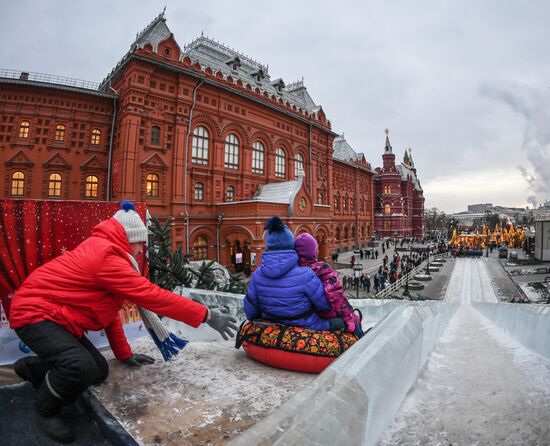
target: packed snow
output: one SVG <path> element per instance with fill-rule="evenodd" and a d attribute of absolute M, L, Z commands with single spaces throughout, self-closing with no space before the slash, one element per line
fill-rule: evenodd
<path fill-rule="evenodd" d="M 380 441 L 380 445 L 483 445 L 550 444 L 550 426 L 547 421 L 550 405 L 550 361 L 532 352 L 506 334 L 472 307 L 471 302 L 498 302 L 489 277 L 484 259 L 457 259 L 447 292 L 446 301 L 460 304 L 459 310 L 447 328 L 401 407 L 394 421 L 386 431 Z"/>
<path fill-rule="evenodd" d="M 130 433 L 144 445 L 217 445 L 226 443 L 235 436 L 272 412 L 291 396 L 310 382 L 316 376 L 276 369 L 254 362 L 242 350 L 235 350 L 233 342 L 190 342 L 174 360 L 165 363 L 151 340 L 147 337 L 131 343 L 135 353 L 145 353 L 156 358 L 155 364 L 135 369 L 114 361 L 110 362 L 110 378 L 103 384 L 93 388 L 94 393 Z"/>

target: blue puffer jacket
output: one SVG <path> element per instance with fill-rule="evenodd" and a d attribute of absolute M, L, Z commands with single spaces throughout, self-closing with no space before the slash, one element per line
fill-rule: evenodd
<path fill-rule="evenodd" d="M 249 284 L 248 291 L 244 301 L 244 309 L 248 319 L 263 318 L 275 320 L 291 325 L 300 326 L 317 330 L 329 330 L 329 322 L 320 318 L 317 313 L 325 313 L 331 310 L 325 294 L 323 285 L 320 280 L 310 268 L 298 266 L 298 256 L 294 250 L 283 250 L 279 251 L 268 251 L 262 254 L 261 265 L 254 273 Z"/>

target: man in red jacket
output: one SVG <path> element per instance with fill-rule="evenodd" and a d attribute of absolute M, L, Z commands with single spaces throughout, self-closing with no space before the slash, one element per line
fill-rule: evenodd
<path fill-rule="evenodd" d="M 37 390 L 35 405 L 42 429 L 51 437 L 63 443 L 74 441 L 74 434 L 70 426 L 59 415 L 62 406 L 74 402 L 89 385 L 106 379 L 108 374 L 108 362 L 84 335 L 85 331 L 105 329 L 111 347 L 117 359 L 133 366 L 155 362 L 153 358 L 140 354 L 133 354 L 124 334 L 119 311 L 126 300 L 157 313 L 196 327 L 205 322 L 221 333 L 225 339 L 236 331 L 235 319 L 157 286 L 138 273 L 133 267 L 133 256 L 140 254 L 147 239 L 147 229 L 130 202 L 126 202 L 114 217 L 98 224 L 92 231 L 92 235 L 73 250 L 65 253 L 33 271 L 13 296 L 10 314 L 10 324 L 24 343 L 36 353 L 36 357 L 23 358 L 14 364 L 15 372 L 22 378 L 32 383 Z"/>

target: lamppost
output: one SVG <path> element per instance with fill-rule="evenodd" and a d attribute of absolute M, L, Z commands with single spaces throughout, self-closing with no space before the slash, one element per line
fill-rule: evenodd
<path fill-rule="evenodd" d="M 428 242 L 427 255 L 427 260 L 426 275 L 430 275 L 429 267 L 430 255 L 430 246 Z"/>
<path fill-rule="evenodd" d="M 409 270 L 410 263 L 410 259 L 412 251 L 412 248 L 409 244 L 408 255 L 405 265 L 406 283 L 405 290 L 403 294 L 403 296 L 410 297 L 409 284 L 409 276 L 410 268 Z"/>
<path fill-rule="evenodd" d="M 363 265 L 360 263 L 356 263 L 353 268 L 355 280 L 356 279 L 356 285 L 357 299 L 359 299 L 360 278 L 362 274 Z"/>

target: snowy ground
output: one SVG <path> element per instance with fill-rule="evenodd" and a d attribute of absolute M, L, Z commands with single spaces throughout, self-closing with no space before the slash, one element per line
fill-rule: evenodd
<path fill-rule="evenodd" d="M 407 396 L 396 417 L 380 441 L 381 445 L 534 445 L 550 444 L 550 425 L 547 418 L 550 413 L 550 361 L 530 351 L 507 335 L 473 308 L 469 302 L 498 302 L 487 271 L 486 259 L 458 259 L 447 292 L 446 301 L 462 304 L 430 356 L 417 381 Z"/>
<path fill-rule="evenodd" d="M 226 443 L 235 436 L 272 412 L 291 396 L 310 382 L 316 375 L 304 374 L 274 369 L 252 361 L 242 350 L 235 350 L 233 342 L 191 342 L 176 359 L 165 364 L 149 337 L 132 342 L 134 352 L 145 353 L 153 356 L 158 360 L 155 364 L 136 369 L 128 367 L 115 361 L 110 362 L 111 372 L 107 382 L 93 389 L 100 400 L 134 437 L 144 445 L 217 445 Z"/>

